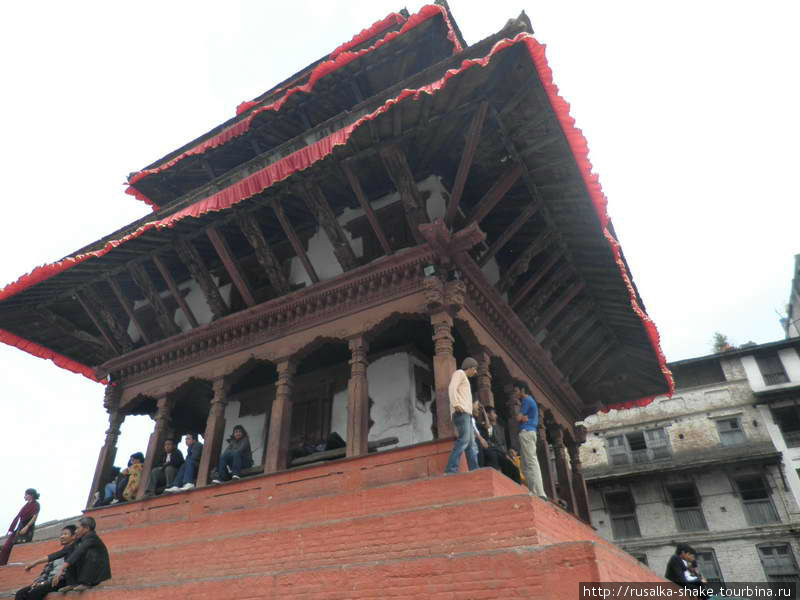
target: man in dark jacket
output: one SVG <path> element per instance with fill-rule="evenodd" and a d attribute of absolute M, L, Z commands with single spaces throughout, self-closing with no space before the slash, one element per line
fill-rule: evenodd
<path fill-rule="evenodd" d="M 59 572 L 66 556 L 74 549 L 77 528 L 73 525 L 68 525 L 62 529 L 59 539 L 63 549 L 27 564 L 24 570 L 29 571 L 38 564 L 47 563 L 41 573 L 31 584 L 17 591 L 15 595 L 15 600 L 41 600 L 51 591 L 58 589 L 58 585 L 53 586 L 53 579 L 56 573 Z"/>
<path fill-rule="evenodd" d="M 203 448 L 203 444 L 199 442 L 197 434 L 186 434 L 184 440 L 187 446 L 187 454 L 186 459 L 178 471 L 172 486 L 165 489 L 165 492 L 175 492 L 193 488 L 197 475 Z"/>
<path fill-rule="evenodd" d="M 177 448 L 174 440 L 169 438 L 164 441 L 164 451 L 161 455 L 151 471 L 145 495 L 149 496 L 162 493 L 165 487 L 171 487 L 178 471 L 185 461 L 182 452 Z"/>
<path fill-rule="evenodd" d="M 695 550 L 687 544 L 682 543 L 677 545 L 675 554 L 671 556 L 668 562 L 665 574 L 665 578 L 679 586 L 684 588 L 695 589 L 702 589 L 705 579 L 693 574 L 690 568 L 692 563 L 695 559 Z"/>
<path fill-rule="evenodd" d="M 110 561 L 108 552 L 106 547 L 95 531 L 96 523 L 92 517 L 83 516 L 79 519 L 76 534 L 78 540 L 74 547 L 65 560 L 59 579 L 63 578 L 67 585 L 59 590 L 63 592 L 72 590 L 82 591 L 111 578 Z"/>

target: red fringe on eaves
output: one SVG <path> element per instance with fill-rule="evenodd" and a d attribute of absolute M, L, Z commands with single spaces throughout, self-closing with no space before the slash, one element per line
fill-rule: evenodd
<path fill-rule="evenodd" d="M 408 19 L 400 30 L 391 32 L 369 47 L 354 52 L 346 51 L 335 51 L 332 58 L 319 64 L 315 67 L 306 83 L 290 88 L 279 98 L 273 102 L 254 108 L 259 102 L 254 101 L 237 106 L 237 115 L 252 109 L 246 117 L 217 134 L 159 166 L 137 172 L 129 177 L 126 193 L 146 202 L 152 206 L 156 205 L 133 186 L 145 176 L 165 171 L 189 156 L 202 154 L 210 149 L 223 145 L 232 139 L 242 135 L 249 130 L 256 115 L 269 110 L 278 112 L 292 95 L 301 92 L 310 93 L 318 81 L 327 75 L 345 66 L 363 55 L 371 52 L 433 17 L 441 15 L 448 27 L 448 38 L 454 43 L 454 53 L 462 49 L 456 37 L 446 11 L 441 5 L 426 5 Z"/>
<path fill-rule="evenodd" d="M 96 382 L 105 384 L 108 383 L 108 379 L 99 380 L 95 374 L 93 369 L 34 342 L 25 339 L 5 330 L 0 329 L 0 342 L 13 346 L 30 354 L 39 358 L 50 360 L 58 366 L 69 371 L 80 374 Z"/>
<path fill-rule="evenodd" d="M 563 130 L 587 187 L 603 231 L 627 288 L 632 309 L 642 321 L 669 388 L 670 396 L 674 390 L 673 380 L 660 347 L 659 335 L 653 322 L 639 305 L 633 285 L 621 257 L 619 244 L 608 229 L 607 201 L 603 193 L 597 176 L 591 172 L 586 140 L 569 115 L 569 106 L 559 95 L 546 60 L 544 47 L 528 34 L 523 32 L 511 39 L 505 39 L 496 43 L 487 56 L 479 59 L 465 59 L 459 67 L 448 70 L 441 79 L 417 89 L 405 89 L 369 114 L 363 116 L 355 122 L 306 147 L 287 156 L 234 184 L 167 217 L 149 222 L 120 239 L 108 242 L 100 249 L 37 268 L 0 291 L 0 301 L 12 296 L 73 266 L 91 258 L 102 256 L 114 248 L 153 229 L 171 228 L 182 219 L 190 217 L 198 218 L 208 213 L 225 210 L 327 157 L 338 146 L 346 144 L 354 131 L 367 122 L 375 119 L 406 98 L 419 99 L 422 94 L 433 95 L 445 87 L 450 79 L 470 68 L 486 66 L 496 54 L 517 43 L 525 44 Z M 651 402 L 651 398 L 633 402 Z"/>

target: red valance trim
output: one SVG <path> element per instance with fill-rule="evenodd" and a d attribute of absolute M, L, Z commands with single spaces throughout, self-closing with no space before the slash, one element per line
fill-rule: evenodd
<path fill-rule="evenodd" d="M 0 290 L 1 301 L 90 258 L 102 256 L 114 248 L 151 230 L 169 228 L 184 218 L 191 217 L 198 218 L 208 213 L 227 209 L 327 157 L 338 146 L 346 144 L 353 132 L 365 123 L 375 119 L 406 98 L 418 99 L 423 93 L 433 95 L 446 86 L 451 78 L 475 66 L 486 66 L 494 55 L 517 43 L 525 44 L 572 150 L 601 223 L 602 230 L 611 248 L 628 291 L 632 309 L 642 321 L 672 395 L 674 384 L 659 342 L 659 336 L 655 325 L 638 303 L 635 291 L 622 259 L 619 245 L 608 229 L 607 202 L 596 175 L 591 172 L 591 165 L 588 159 L 588 146 L 581 132 L 574 127 L 574 120 L 569 115 L 569 105 L 559 96 L 546 60 L 544 47 L 524 31 L 513 38 L 499 41 L 484 58 L 464 60 L 459 67 L 448 70 L 439 80 L 416 89 L 405 89 L 369 114 L 322 139 L 283 158 L 236 183 L 165 218 L 148 222 L 121 239 L 108 242 L 99 250 L 67 258 L 61 261 L 39 267 Z"/>
<path fill-rule="evenodd" d="M 50 360 L 58 366 L 69 371 L 80 374 L 96 382 L 105 384 L 108 383 L 108 379 L 99 380 L 95 374 L 93 369 L 34 342 L 20 337 L 6 330 L 0 329 L 0 342 L 10 345 L 39 358 Z"/>
<path fill-rule="evenodd" d="M 355 52 L 345 51 L 339 53 L 332 59 L 323 62 L 315 67 L 306 83 L 290 88 L 279 98 L 273 102 L 253 108 L 258 102 L 241 110 L 237 109 L 237 115 L 251 108 L 251 112 L 245 118 L 159 166 L 137 172 L 129 177 L 126 193 L 154 205 L 143 193 L 135 189 L 135 184 L 146 176 L 165 171 L 187 157 L 204 153 L 213 148 L 223 145 L 232 139 L 242 135 L 249 130 L 256 115 L 266 111 L 279 111 L 292 95 L 301 92 L 310 93 L 320 79 L 341 68 L 360 57 L 375 50 L 431 18 L 441 15 L 450 30 L 447 37 L 454 42 L 455 51 L 460 51 L 461 47 L 453 31 L 445 9 L 437 5 L 426 5 L 408 19 L 400 30 L 390 32 L 370 47 L 361 49 Z"/>

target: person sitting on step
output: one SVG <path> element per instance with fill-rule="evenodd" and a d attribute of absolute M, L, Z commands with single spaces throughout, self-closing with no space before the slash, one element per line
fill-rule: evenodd
<path fill-rule="evenodd" d="M 162 493 L 165 488 L 171 487 L 177 475 L 178 471 L 185 461 L 182 453 L 176 446 L 175 441 L 171 438 L 167 438 L 164 442 L 164 449 L 157 462 L 152 468 L 145 493 L 146 497 Z"/>
<path fill-rule="evenodd" d="M 144 462 L 144 456 L 141 452 L 137 452 L 131 455 L 129 465 L 122 473 L 128 475 L 128 481 L 122 493 L 122 497 L 124 501 L 130 501 L 135 499 L 140 483 Z"/>
<path fill-rule="evenodd" d="M 66 585 L 59 590 L 63 593 L 73 590 L 78 591 L 85 590 L 111 578 L 110 560 L 107 548 L 95 531 L 96 525 L 95 518 L 84 516 L 79 519 L 76 534 L 77 541 L 71 551 L 66 556 L 60 572 L 54 578 L 53 583 L 57 585 L 63 581 Z"/>
<path fill-rule="evenodd" d="M 15 595 L 15 600 L 42 600 L 48 593 L 61 587 L 58 583 L 54 586 L 53 578 L 60 570 L 66 556 L 71 553 L 77 540 L 75 536 L 77 527 L 73 525 L 67 525 L 62 529 L 59 539 L 62 549 L 56 552 L 38 559 L 25 565 L 25 570 L 29 571 L 39 564 L 46 563 L 40 575 L 29 585 L 17 591 Z"/>
<path fill-rule="evenodd" d="M 220 483 L 232 479 L 240 479 L 242 470 L 253 466 L 252 454 L 249 437 L 244 427 L 240 425 L 236 425 L 233 429 L 231 437 L 227 440 L 228 444 L 221 456 L 218 467 L 218 477 L 213 480 L 213 483 Z"/>
<path fill-rule="evenodd" d="M 175 492 L 193 488 L 196 480 L 203 448 L 203 444 L 199 442 L 197 434 L 189 433 L 184 436 L 184 440 L 187 446 L 187 452 L 186 459 L 178 470 L 172 486 L 164 490 L 166 492 Z"/>

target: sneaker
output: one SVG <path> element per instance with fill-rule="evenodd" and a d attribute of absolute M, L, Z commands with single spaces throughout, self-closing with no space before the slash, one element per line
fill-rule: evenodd
<path fill-rule="evenodd" d="M 180 488 L 178 489 L 185 490 L 186 490 L 194 488 L 195 486 L 193 483 L 189 482 L 185 484 Z"/>
<path fill-rule="evenodd" d="M 218 479 L 213 479 L 212 482 L 212 484 L 222 484 L 222 481 Z"/>
<path fill-rule="evenodd" d="M 167 488 L 163 491 L 166 493 L 171 493 L 180 491 L 181 488 L 180 488 L 176 486 L 172 486 L 172 487 Z"/>
<path fill-rule="evenodd" d="M 80 584 L 75 586 L 74 585 L 73 591 L 80 592 L 90 589 L 90 586 L 84 584 Z"/>
<path fill-rule="evenodd" d="M 232 475 L 232 479 L 237 480 L 242 478 L 238 475 L 234 474 Z"/>
<path fill-rule="evenodd" d="M 120 502 L 119 499 L 115 498 L 111 501 L 110 505 L 111 503 L 112 505 Z"/>

